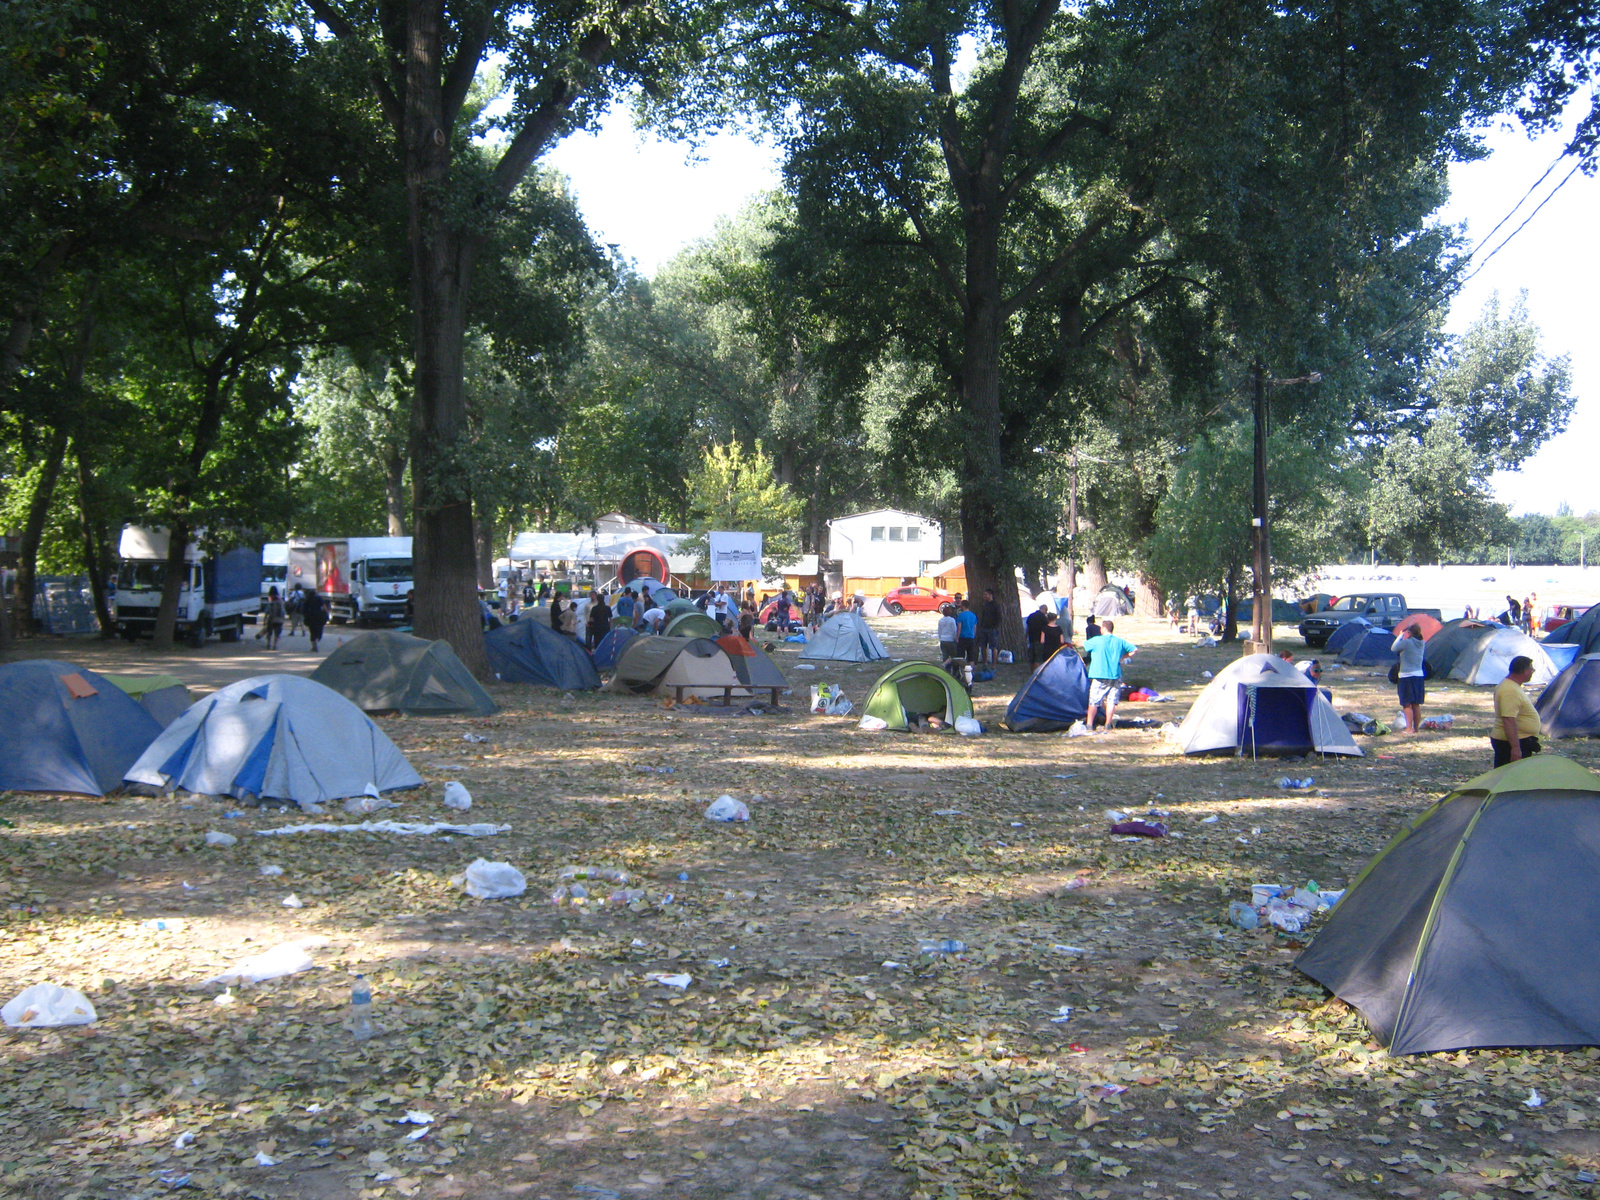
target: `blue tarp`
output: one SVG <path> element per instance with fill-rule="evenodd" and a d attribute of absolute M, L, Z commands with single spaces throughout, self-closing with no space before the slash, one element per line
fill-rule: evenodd
<path fill-rule="evenodd" d="M 1398 661 L 1398 653 L 1392 648 L 1396 634 L 1389 630 L 1374 627 L 1369 629 L 1359 640 L 1352 638 L 1339 653 L 1338 660 L 1342 664 L 1354 666 L 1387 666 Z"/>
<path fill-rule="evenodd" d="M 597 689 L 601 681 L 588 652 L 574 640 L 551 629 L 545 622 L 537 620 L 520 620 L 513 624 L 492 630 L 484 635 L 491 670 L 501 681 L 531 684 L 569 690 Z"/>
<path fill-rule="evenodd" d="M 1600 737 L 1600 654 L 1583 656 L 1567 667 L 1541 694 L 1536 703 L 1544 735 L 1552 738 L 1573 737 Z"/>
<path fill-rule="evenodd" d="M 1075 651 L 1064 647 L 1059 649 L 1033 673 L 1008 705 L 1003 724 L 1013 732 L 1051 732 L 1064 730 L 1087 716 L 1088 681 L 1085 667 Z"/>
<path fill-rule="evenodd" d="M 34 659 L 0 666 L 0 790 L 65 792 L 101 795 L 119 786 L 126 772 L 163 730 L 155 718 L 117 686 L 93 672 L 70 663 Z"/>
<path fill-rule="evenodd" d="M 596 646 L 592 658 L 593 665 L 599 671 L 609 671 L 614 669 L 618 658 L 629 640 L 637 635 L 634 630 L 622 627 L 613 627 Z"/>

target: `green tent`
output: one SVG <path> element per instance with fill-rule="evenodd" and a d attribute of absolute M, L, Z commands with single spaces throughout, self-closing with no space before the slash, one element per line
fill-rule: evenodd
<path fill-rule="evenodd" d="M 1362 1012 L 1373 1032 L 1396 1055 L 1481 1047 L 1600 1045 L 1600 957 L 1587 953 L 1600 919 L 1600 776 L 1562 757 L 1545 753 L 1520 760 L 1466 782 L 1407 825 L 1362 871 L 1295 966 Z"/>
<path fill-rule="evenodd" d="M 691 600 L 679 597 L 670 600 L 661 607 L 669 620 L 679 615 L 696 614 L 704 615 L 702 610 Z"/>
<path fill-rule="evenodd" d="M 662 635 L 674 637 L 698 637 L 716 639 L 728 632 L 712 618 L 697 610 L 691 605 L 689 611 L 681 611 L 674 615 L 669 613 L 661 631 Z"/>
<path fill-rule="evenodd" d="M 393 631 L 373 631 L 350 639 L 323 660 L 310 677 L 368 712 L 397 711 L 420 715 L 464 714 L 487 715 L 498 711 L 495 702 L 475 679 L 446 642 L 425 640 Z"/>
<path fill-rule="evenodd" d="M 878 678 L 865 704 L 865 715 L 882 719 L 890 730 L 908 730 L 910 715 L 937 716 L 952 726 L 958 717 L 971 717 L 973 713 L 970 697 L 960 682 L 939 667 L 923 661 L 910 661 L 895 666 Z"/>
<path fill-rule="evenodd" d="M 118 675 L 103 675 L 105 679 L 133 698 L 165 728 L 180 716 L 193 702 L 193 696 L 180 678 L 168 675 L 141 677 Z"/>

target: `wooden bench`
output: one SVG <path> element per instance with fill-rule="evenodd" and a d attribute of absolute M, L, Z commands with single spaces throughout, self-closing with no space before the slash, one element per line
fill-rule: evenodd
<path fill-rule="evenodd" d="M 731 706 L 732 691 L 737 690 L 754 692 L 765 691 L 771 694 L 770 702 L 774 707 L 778 707 L 778 694 L 789 693 L 791 689 L 784 687 L 759 687 L 742 685 L 726 685 L 721 689 L 723 694 L 721 700 L 723 706 Z M 675 685 L 675 701 L 681 704 L 684 700 L 684 692 L 686 688 L 696 688 L 708 691 L 713 685 L 694 685 Z"/>

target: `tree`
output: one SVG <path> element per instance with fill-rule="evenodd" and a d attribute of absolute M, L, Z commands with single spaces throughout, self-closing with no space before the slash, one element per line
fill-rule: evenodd
<path fill-rule="evenodd" d="M 774 576 L 800 552 L 796 530 L 805 505 L 777 478 L 773 462 L 759 443 L 748 453 L 735 443 L 710 447 L 699 468 L 687 482 L 693 514 L 691 537 L 680 546 L 679 553 L 697 555 L 699 572 L 710 570 L 709 531 L 759 532 L 763 534 L 762 572 L 765 577 Z"/>
<path fill-rule="evenodd" d="M 1369 546 L 1379 556 L 1421 564 L 1474 555 L 1480 545 L 1508 544 L 1515 534 L 1505 506 L 1494 501 L 1488 480 L 1492 465 L 1464 439 L 1454 419 L 1446 416 L 1434 421 L 1419 439 L 1396 439 L 1386 447 L 1376 467 L 1366 499 L 1366 533 Z"/>

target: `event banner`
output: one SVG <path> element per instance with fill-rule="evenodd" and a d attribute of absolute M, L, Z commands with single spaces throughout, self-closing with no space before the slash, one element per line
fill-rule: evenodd
<path fill-rule="evenodd" d="M 762 577 L 761 564 L 764 535 L 760 533 L 711 531 L 709 535 L 710 580 L 720 582 L 754 580 Z"/>

